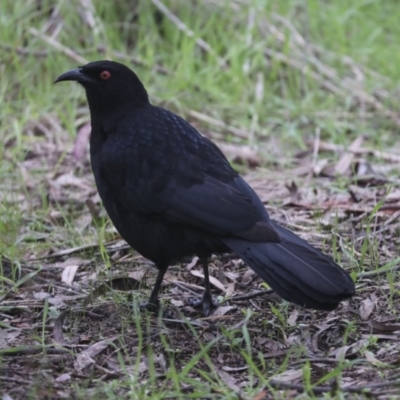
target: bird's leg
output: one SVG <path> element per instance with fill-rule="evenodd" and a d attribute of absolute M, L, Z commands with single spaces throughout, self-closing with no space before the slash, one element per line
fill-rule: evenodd
<path fill-rule="evenodd" d="M 189 302 L 192 306 L 197 308 L 201 306 L 206 316 L 210 315 L 218 306 L 218 304 L 213 302 L 213 301 L 210 289 L 210 284 L 208 266 L 208 257 L 202 257 L 201 260 L 203 265 L 203 269 L 205 285 L 205 290 L 201 300 L 196 300 Z"/>
<path fill-rule="evenodd" d="M 159 270 L 157 278 L 154 287 L 152 291 L 148 302 L 140 304 L 140 308 L 145 309 L 149 311 L 157 314 L 159 312 L 160 308 L 160 303 L 158 298 L 159 290 L 160 290 L 163 279 L 164 276 L 167 270 L 167 268 L 159 268 Z"/>

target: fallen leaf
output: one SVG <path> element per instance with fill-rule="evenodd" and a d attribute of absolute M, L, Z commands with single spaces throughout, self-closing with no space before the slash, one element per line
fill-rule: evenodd
<path fill-rule="evenodd" d="M 340 361 L 344 361 L 345 360 L 347 351 L 352 347 L 350 346 L 343 346 L 337 349 L 336 349 L 334 353 L 336 360 Z M 333 355 L 333 351 L 332 353 L 329 355 Z"/>
<path fill-rule="evenodd" d="M 372 364 L 378 367 L 381 367 L 385 365 L 386 364 L 382 362 L 377 359 L 371 351 L 365 350 L 365 352 L 364 352 L 366 360 Z"/>
<path fill-rule="evenodd" d="M 216 309 L 212 315 L 212 317 L 221 317 L 228 313 L 230 311 L 237 308 L 236 306 L 221 306 Z"/>
<path fill-rule="evenodd" d="M 371 328 L 373 334 L 386 333 L 396 332 L 396 331 L 400 330 L 400 324 L 384 324 L 380 322 L 375 320 L 370 320 L 369 325 Z"/>
<path fill-rule="evenodd" d="M 237 280 L 240 276 L 240 274 L 235 272 L 229 271 L 224 270 L 224 275 L 228 278 L 233 282 L 236 282 Z"/>
<path fill-rule="evenodd" d="M 190 263 L 186 265 L 186 270 L 189 271 L 194 267 L 195 267 L 199 259 L 199 257 L 195 256 Z"/>
<path fill-rule="evenodd" d="M 282 382 L 291 382 L 296 380 L 302 377 L 303 376 L 303 372 L 302 369 L 299 369 L 295 370 L 288 370 L 284 372 L 273 377 L 273 379 Z"/>
<path fill-rule="evenodd" d="M 67 266 L 62 272 L 61 279 L 61 281 L 67 284 L 71 284 L 73 281 L 77 271 L 79 267 L 79 265 L 69 265 L 71 266 Z"/>
<path fill-rule="evenodd" d="M 184 302 L 182 300 L 178 300 L 172 299 L 170 301 L 173 305 L 177 307 L 181 307 L 184 306 Z"/>
<path fill-rule="evenodd" d="M 77 358 L 74 363 L 74 368 L 79 372 L 81 372 L 89 366 L 95 363 L 95 361 L 84 351 L 77 355 Z"/>
<path fill-rule="evenodd" d="M 246 164 L 252 168 L 259 166 L 260 162 L 260 158 L 255 150 L 249 146 L 243 145 L 239 145 L 223 142 L 218 142 L 217 144 L 218 146 L 228 159 L 238 164 Z"/>
<path fill-rule="evenodd" d="M 290 315 L 287 321 L 288 321 L 289 326 L 294 326 L 296 325 L 296 321 L 298 317 L 299 313 L 298 309 L 295 309 Z"/>
<path fill-rule="evenodd" d="M 42 292 L 39 292 L 33 293 L 33 297 L 38 300 L 43 300 L 51 296 L 50 295 L 50 294 L 46 292 L 40 291 Z"/>
<path fill-rule="evenodd" d="M 246 272 L 243 275 L 241 281 L 242 284 L 246 285 L 251 282 L 252 278 L 255 273 L 254 271 L 249 268 L 248 268 Z"/>
<path fill-rule="evenodd" d="M 375 305 L 375 304 L 372 300 L 367 298 L 367 299 L 362 300 L 360 306 L 359 311 L 361 320 L 365 321 L 369 319 L 370 316 L 374 309 Z"/>
<path fill-rule="evenodd" d="M 71 375 L 67 373 L 65 373 L 61 375 L 55 379 L 55 382 L 59 382 L 57 383 L 69 381 L 71 379 Z"/>
<path fill-rule="evenodd" d="M 209 277 L 211 284 L 220 290 L 225 293 L 226 292 L 226 288 L 224 286 L 219 280 L 212 276 Z M 197 270 L 192 270 L 191 273 L 193 275 L 200 278 L 204 279 L 204 274 Z"/>
<path fill-rule="evenodd" d="M 86 349 L 77 355 L 77 359 L 74 363 L 74 368 L 78 371 L 82 371 L 95 362 L 92 357 L 94 357 L 105 349 L 114 341 L 120 336 L 117 335 L 112 338 L 100 341 L 90 346 Z"/>
<path fill-rule="evenodd" d="M 226 372 L 220 369 L 217 369 L 217 372 L 223 382 L 232 390 L 236 392 L 240 392 L 238 391 L 240 390 L 236 383 L 236 379 L 233 376 Z"/>
<path fill-rule="evenodd" d="M 228 298 L 232 297 L 235 292 L 235 283 L 231 282 L 232 283 L 228 283 L 227 286 L 226 295 Z"/>

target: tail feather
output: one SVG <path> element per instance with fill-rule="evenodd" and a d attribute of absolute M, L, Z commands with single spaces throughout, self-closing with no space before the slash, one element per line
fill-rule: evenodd
<path fill-rule="evenodd" d="M 355 294 L 355 288 L 354 283 L 348 273 L 331 259 L 299 237 L 271 220 L 274 227 L 281 237 L 281 241 L 277 243 L 256 243 L 234 238 L 224 239 L 224 243 L 244 261 L 285 300 L 305 307 L 320 310 L 332 310 L 343 300 Z"/>

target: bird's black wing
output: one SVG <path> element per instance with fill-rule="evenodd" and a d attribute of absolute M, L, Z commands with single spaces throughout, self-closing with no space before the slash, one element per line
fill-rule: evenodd
<path fill-rule="evenodd" d="M 211 233 L 221 235 L 232 235 L 254 241 L 279 241 L 279 236 L 270 224 L 268 215 L 259 198 L 243 179 L 231 167 L 222 152 L 210 141 L 202 136 L 188 123 L 174 114 L 153 106 L 151 118 L 145 114 L 140 121 L 135 123 L 135 134 L 129 135 L 129 125 L 125 137 L 129 136 L 131 141 L 124 139 L 124 146 L 116 150 L 108 147 L 107 154 L 103 154 L 100 175 L 107 180 L 107 185 L 116 193 L 115 197 L 124 209 L 129 209 L 179 224 L 200 228 Z"/>

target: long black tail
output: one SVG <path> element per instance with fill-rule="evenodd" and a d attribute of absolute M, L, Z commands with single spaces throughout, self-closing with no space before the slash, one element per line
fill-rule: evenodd
<path fill-rule="evenodd" d="M 256 243 L 234 238 L 224 239 L 224 243 L 234 252 L 245 261 L 248 265 L 284 299 L 304 307 L 319 310 L 333 310 L 338 306 L 339 302 L 355 294 L 355 285 L 349 274 L 331 259 L 299 237 L 271 220 L 273 226 L 281 237 L 281 241 L 277 243 Z"/>

